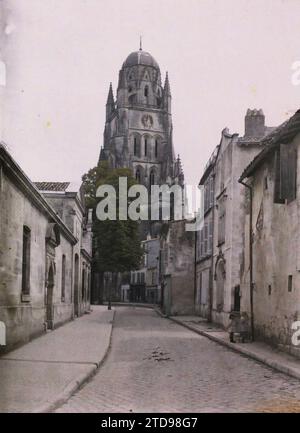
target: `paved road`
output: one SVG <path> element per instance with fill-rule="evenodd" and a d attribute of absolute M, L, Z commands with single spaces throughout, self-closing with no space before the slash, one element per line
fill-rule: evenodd
<path fill-rule="evenodd" d="M 159 317 L 153 310 L 130 307 L 117 307 L 112 338 L 112 348 L 104 364 L 96 375 L 63 406 L 55 412 L 192 412 L 289 411 L 300 412 L 300 385 L 299 381 L 272 370 L 252 360 L 233 352 L 166 319 Z"/>

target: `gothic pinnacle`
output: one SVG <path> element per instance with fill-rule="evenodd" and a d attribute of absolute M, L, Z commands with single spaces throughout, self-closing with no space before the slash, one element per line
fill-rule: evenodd
<path fill-rule="evenodd" d="M 170 87 L 168 75 L 168 72 L 166 72 L 165 82 L 164 85 L 164 89 L 167 94 L 170 94 Z"/>
<path fill-rule="evenodd" d="M 113 94 L 112 83 L 110 83 L 108 95 L 107 100 L 107 104 L 114 104 L 114 98 Z"/>

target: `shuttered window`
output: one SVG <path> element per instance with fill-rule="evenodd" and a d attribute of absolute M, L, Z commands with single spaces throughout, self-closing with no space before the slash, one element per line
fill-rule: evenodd
<path fill-rule="evenodd" d="M 218 243 L 219 245 L 225 242 L 225 230 L 226 214 L 225 199 L 223 198 L 219 200 L 218 207 Z"/>
<path fill-rule="evenodd" d="M 281 144 L 277 150 L 275 154 L 275 174 L 274 197 L 274 203 L 285 203 L 285 201 L 289 202 L 293 201 L 296 197 L 296 190 L 297 168 L 297 152 L 294 146 L 290 144 Z"/>

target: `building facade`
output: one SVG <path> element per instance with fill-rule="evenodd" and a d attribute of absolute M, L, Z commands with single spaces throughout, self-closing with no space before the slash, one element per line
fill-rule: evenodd
<path fill-rule="evenodd" d="M 237 133 L 231 134 L 227 128 L 222 131 L 220 143 L 214 153 L 212 158 L 203 175 L 201 181 L 206 191 L 204 195 L 204 225 L 201 231 L 197 233 L 198 243 L 197 252 L 199 256 L 197 268 L 197 291 L 196 308 L 199 313 L 224 327 L 228 326 L 230 311 L 240 311 L 241 299 L 241 290 L 240 286 L 241 278 L 244 267 L 243 255 L 245 239 L 244 232 L 244 222 L 246 218 L 244 188 L 238 181 L 240 174 L 253 158 L 261 151 L 262 139 L 271 129 L 265 126 L 265 118 L 262 110 L 248 110 L 245 117 L 245 131 L 243 136 L 239 137 Z"/>
<path fill-rule="evenodd" d="M 246 202 L 247 216 L 243 230 L 246 235 L 244 254 L 244 265 L 241 282 L 242 297 L 241 308 L 253 315 L 254 335 L 256 339 L 262 339 L 300 357 L 299 347 L 292 343 L 293 331 L 292 326 L 294 322 L 300 319 L 300 297 L 299 293 L 300 281 L 300 252 L 299 247 L 300 231 L 299 227 L 300 215 L 300 161 L 299 157 L 300 145 L 300 109 L 296 114 L 262 140 L 262 150 L 247 167 L 239 180 L 245 183 L 244 193 Z M 252 290 L 252 308 L 249 294 Z"/>
<path fill-rule="evenodd" d="M 2 143 L 0 149 L 0 299 L 0 321 L 4 323 L 6 328 L 6 346 L 1 347 L 1 351 L 6 351 L 18 345 L 25 343 L 49 329 L 53 329 L 74 317 L 74 281 L 76 281 L 76 249 L 81 237 L 81 232 L 76 233 L 62 219 L 29 179 L 10 155 Z M 85 307 L 89 308 L 88 299 Z"/>
<path fill-rule="evenodd" d="M 210 158 L 206 166 L 202 177 L 200 180 L 199 185 L 202 189 L 203 199 L 203 220 L 201 223 L 200 229 L 195 233 L 196 251 L 196 287 L 195 312 L 201 316 L 211 321 L 212 303 L 212 286 L 213 246 L 213 229 L 215 206 L 215 199 L 214 195 L 215 185 L 215 165 L 219 150 L 219 146 L 217 146 Z"/>
<path fill-rule="evenodd" d="M 130 300 L 135 302 L 138 301 L 146 302 L 152 304 L 156 304 L 160 303 L 160 288 L 159 269 L 160 247 L 160 238 L 152 238 L 150 237 L 146 240 L 141 242 L 144 253 L 143 263 L 139 269 L 131 272 L 130 291 L 129 301 Z"/>

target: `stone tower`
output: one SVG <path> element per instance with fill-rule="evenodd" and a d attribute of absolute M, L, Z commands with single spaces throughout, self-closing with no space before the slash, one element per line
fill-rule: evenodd
<path fill-rule="evenodd" d="M 106 119 L 104 133 L 104 143 L 100 153 L 100 160 L 108 160 L 112 167 L 126 167 L 131 168 L 134 176 L 138 181 L 148 187 L 154 184 L 160 185 L 164 183 L 171 185 L 175 183 L 183 184 L 184 179 L 179 158 L 175 158 L 172 135 L 171 96 L 169 80 L 167 73 L 163 87 L 161 81 L 161 75 L 159 65 L 151 55 L 141 49 L 132 53 L 127 57 L 120 71 L 116 99 L 113 94 L 112 86 L 110 84 L 106 106 Z"/>

